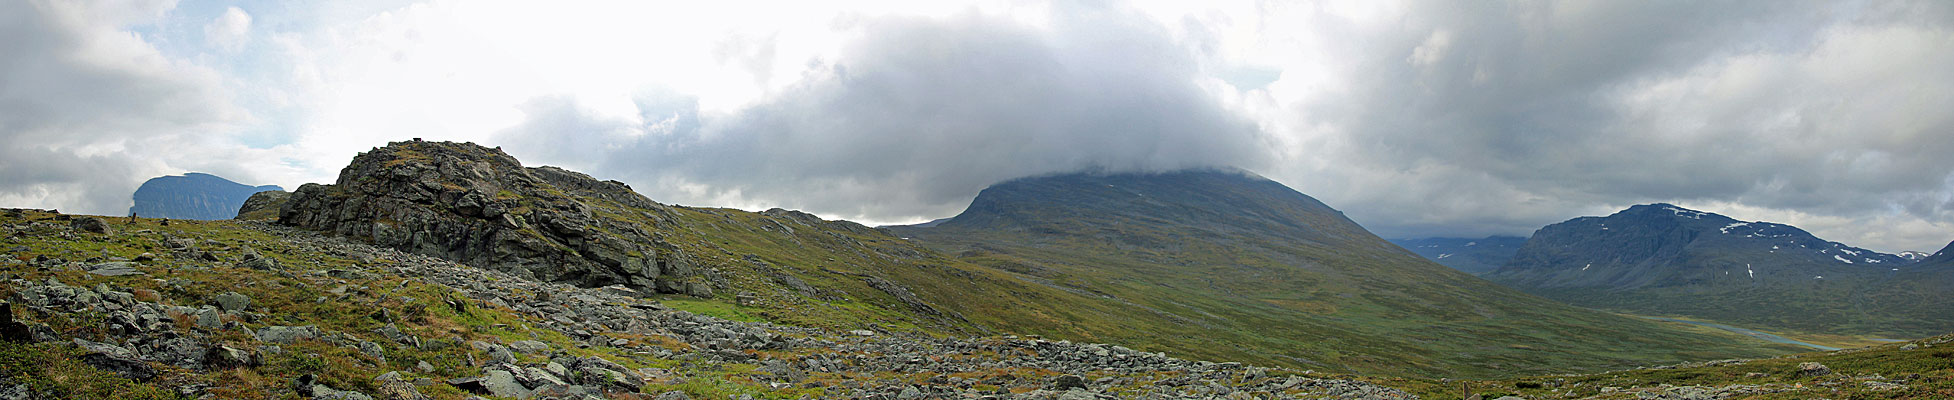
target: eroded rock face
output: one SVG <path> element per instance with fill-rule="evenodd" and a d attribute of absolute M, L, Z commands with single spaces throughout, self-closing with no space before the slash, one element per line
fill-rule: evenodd
<path fill-rule="evenodd" d="M 504 152 L 469 143 L 416 141 L 398 142 L 360 154 L 341 172 L 335 185 L 306 184 L 294 192 L 279 213 L 279 223 L 338 234 L 405 251 L 439 257 L 541 280 L 595 287 L 620 284 L 648 292 L 687 293 L 694 274 L 685 255 L 660 239 L 654 230 L 672 220 L 671 210 L 632 191 L 627 185 L 553 167 L 526 168 Z"/>

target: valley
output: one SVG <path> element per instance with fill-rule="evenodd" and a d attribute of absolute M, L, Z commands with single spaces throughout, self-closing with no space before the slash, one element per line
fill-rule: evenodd
<path fill-rule="evenodd" d="M 1322 203 L 1272 181 L 1235 170 L 1197 170 L 1151 174 L 1072 174 L 1023 178 L 988 188 L 959 216 L 925 226 L 873 228 L 781 209 L 760 212 L 657 204 L 619 183 L 551 167 L 526 167 L 500 151 L 470 144 L 411 141 L 363 152 L 334 184 L 254 195 L 232 222 L 79 216 L 43 210 L 6 210 L 0 293 L 9 301 L 7 356 L 0 357 L 0 392 L 77 398 L 116 393 L 128 398 L 262 397 L 442 399 L 475 396 L 514 398 L 1171 398 L 1222 396 L 1258 398 L 1460 398 L 1464 393 L 1613 399 L 1694 391 L 1798 397 L 1816 390 L 1923 395 L 1948 391 L 1954 364 L 1935 357 L 1944 337 L 1817 353 L 1796 341 L 1707 323 L 1658 321 L 1572 307 L 1502 287 L 1423 259 L 1379 238 Z M 1839 373 L 1812 375 L 1786 359 L 1833 363 Z M 1869 365 L 1861 352 L 1910 361 Z"/>

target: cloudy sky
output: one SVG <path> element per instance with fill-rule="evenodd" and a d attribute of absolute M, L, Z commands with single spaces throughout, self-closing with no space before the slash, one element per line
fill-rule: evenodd
<path fill-rule="evenodd" d="M 328 183 L 356 152 L 414 137 L 501 146 L 530 165 L 558 165 L 624 181 L 658 202 L 757 209 L 784 207 L 873 224 L 913 222 L 954 215 L 985 185 L 1008 178 L 1094 168 L 1129 172 L 1228 165 L 1251 170 L 1317 197 L 1386 237 L 1526 234 L 1548 223 L 1659 200 L 1750 220 L 1791 223 L 1833 240 L 1885 251 L 1938 249 L 1954 238 L 1954 2 L 1643 1 L 1516 2 L 1044 2 L 432 1 L 0 1 L 0 196 L 0 205 L 121 216 L 142 179 L 167 174 L 209 172 L 249 184 Z"/>

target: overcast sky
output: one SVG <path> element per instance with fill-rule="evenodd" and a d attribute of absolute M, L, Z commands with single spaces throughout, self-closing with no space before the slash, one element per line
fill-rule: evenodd
<path fill-rule="evenodd" d="M 1094 168 L 1130 172 L 1228 165 L 1254 171 L 1325 201 L 1384 237 L 1522 235 L 1547 224 L 1651 202 L 1668 202 L 1739 218 L 1795 224 L 1828 239 L 1885 251 L 1936 250 L 1954 239 L 1954 2 L 1639 1 L 1395 2 L 1040 2 L 430 1 L 0 1 L 0 187 L 0 205 L 122 216 L 143 179 L 204 171 L 252 185 L 330 182 L 355 153 L 415 137 L 499 146 L 531 165 L 556 165 L 626 182 L 658 202 L 753 209 L 783 207 L 872 224 L 915 222 L 954 215 L 985 185 L 1009 178 Z"/>

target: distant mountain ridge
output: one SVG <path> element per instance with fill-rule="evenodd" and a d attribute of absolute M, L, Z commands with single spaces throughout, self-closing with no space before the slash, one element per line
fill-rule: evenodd
<path fill-rule="evenodd" d="M 1818 238 L 1803 230 L 1784 224 L 1738 220 L 1721 215 L 1659 203 L 1635 206 L 1606 217 L 1582 217 L 1541 228 L 1522 246 L 1509 263 L 1483 277 L 1528 292 L 1584 306 L 1649 314 L 1689 316 L 1752 326 L 1824 333 L 1923 336 L 1954 329 L 1954 301 L 1946 298 L 1954 289 L 1934 268 L 1896 256 Z"/>
<path fill-rule="evenodd" d="M 132 195 L 133 204 L 129 212 L 142 217 L 205 220 L 229 219 L 235 217 L 246 199 L 258 192 L 283 190 L 277 185 L 252 186 L 241 184 L 211 174 L 191 172 L 180 176 L 165 176 L 150 179 L 142 184 Z"/>
<path fill-rule="evenodd" d="M 1121 325 L 1089 328 L 1088 334 L 1121 343 L 1148 343 L 1210 357 L 1298 365 L 1322 369 L 1403 374 L 1507 374 L 1631 364 L 1633 359 L 1702 357 L 1713 353 L 1742 352 L 1749 345 L 1610 314 L 1571 307 L 1504 288 L 1424 259 L 1378 237 L 1324 203 L 1274 181 L 1239 170 L 1214 169 L 1148 173 L 1072 173 L 1023 178 L 999 183 L 982 190 L 963 213 L 933 226 L 898 226 L 885 229 L 964 260 L 1139 311 L 1113 318 Z"/>
<path fill-rule="evenodd" d="M 1391 242 L 1437 263 L 1468 273 L 1478 275 L 1493 271 L 1506 264 L 1526 241 L 1527 237 L 1509 236 L 1491 236 L 1482 238 L 1457 238 L 1437 237 L 1408 239 L 1390 239 Z"/>

